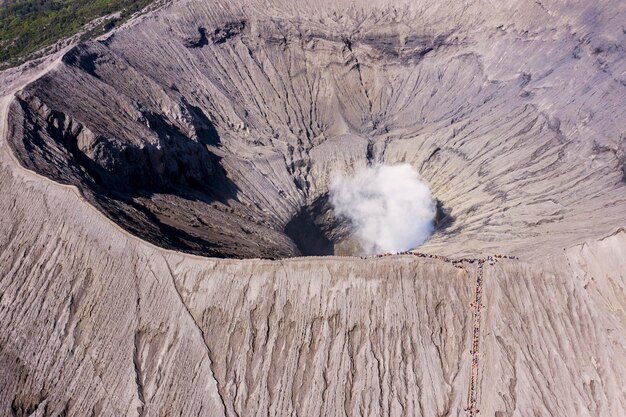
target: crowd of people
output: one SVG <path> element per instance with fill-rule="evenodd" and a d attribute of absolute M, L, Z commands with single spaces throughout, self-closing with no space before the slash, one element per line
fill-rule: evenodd
<path fill-rule="evenodd" d="M 472 357 L 470 373 L 470 380 L 468 396 L 468 405 L 466 411 L 469 417 L 474 417 L 480 412 L 477 408 L 477 400 L 478 394 L 477 389 L 477 385 L 479 361 L 480 335 L 480 322 L 481 320 L 480 313 L 483 307 L 482 300 L 483 266 L 485 262 L 494 262 L 490 257 L 479 260 L 478 270 L 476 277 L 475 295 L 474 300 L 469 306 L 474 309 L 473 318 L 472 347 L 470 353 Z"/>
<path fill-rule="evenodd" d="M 423 253 L 411 251 L 403 251 L 395 253 L 383 253 L 372 256 L 376 258 L 381 258 L 390 256 L 403 255 L 411 255 L 423 258 L 435 259 L 442 260 L 446 262 L 453 262 L 453 260 L 444 256 Z M 362 257 L 362 259 L 366 259 L 369 257 Z"/>
<path fill-rule="evenodd" d="M 444 256 L 411 251 L 401 251 L 403 252 L 391 253 L 385 253 L 373 255 L 373 257 L 378 258 L 400 255 L 412 255 L 418 257 L 432 259 L 436 259 L 448 262 L 457 267 L 462 269 L 462 264 L 466 263 L 471 264 L 489 262 L 492 266 L 499 259 L 519 260 L 519 257 L 511 255 L 496 254 L 487 256 L 482 258 L 463 258 L 453 259 Z M 368 256 L 362 256 L 361 259 L 368 259 Z"/>

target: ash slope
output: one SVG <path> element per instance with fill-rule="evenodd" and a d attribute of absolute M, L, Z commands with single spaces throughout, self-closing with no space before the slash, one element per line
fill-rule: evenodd
<path fill-rule="evenodd" d="M 413 5 L 282 4 L 269 9 L 253 1 L 221 7 L 206 2 L 180 1 L 99 41 L 81 45 L 68 52 L 57 67 L 19 92 L 10 110 L 11 144 L 22 165 L 59 182 L 78 186 L 87 200 L 125 229 L 153 243 L 191 253 L 221 257 L 286 257 L 300 254 L 297 243 L 284 231 L 292 220 L 325 197 L 332 175 L 351 172 L 364 164 L 408 162 L 419 169 L 454 221 L 434 237 L 425 248 L 450 255 L 475 254 L 488 250 L 544 253 L 594 235 L 605 235 L 623 220 L 625 147 L 624 84 L 624 29 L 615 16 L 625 16 L 623 5 L 608 3 L 599 6 L 523 3 L 511 9 L 492 9 L 478 3 L 455 10 L 427 4 Z M 317 221 L 330 241 L 345 235 L 345 228 L 331 226 L 320 212 Z"/>
<path fill-rule="evenodd" d="M 467 405 L 475 268 L 469 264 L 462 270 L 442 261 L 403 257 L 365 260 L 329 257 L 277 261 L 208 259 L 159 248 L 123 231 L 118 224 L 146 239 L 161 239 L 167 213 L 176 213 L 174 228 L 194 230 L 183 214 L 208 210 L 217 218 L 202 226 L 196 250 L 230 256 L 252 256 L 268 249 L 297 255 L 297 249 L 280 228 L 299 210 L 323 195 L 333 169 L 349 171 L 371 159 L 388 162 L 407 161 L 421 168 L 439 198 L 453 213 L 455 222 L 431 240 L 424 250 L 454 255 L 515 251 L 523 261 L 502 261 L 485 267 L 480 338 L 479 407 L 483 416 L 625 416 L 626 300 L 623 163 L 623 53 L 620 3 L 600 3 L 589 8 L 557 2 L 522 3 L 505 10 L 481 3 L 443 10 L 425 3 L 387 8 L 374 2 L 356 6 L 318 2 L 230 6 L 182 1 L 129 24 L 107 41 L 74 49 L 16 95 L 2 100 L 0 161 L 0 315 L 0 415 L 194 415 L 462 416 Z M 381 28 L 404 34 L 426 32 L 408 62 L 401 57 L 381 59 L 381 44 L 356 35 L 349 45 L 359 65 L 338 65 L 303 53 L 293 34 L 301 21 L 327 32 L 340 33 L 378 19 Z M 269 80 L 253 71 L 244 47 L 263 21 L 262 34 L 285 33 L 274 41 L 280 49 L 262 62 Z M 135 176 L 121 158 L 108 158 L 118 147 L 137 159 L 133 169 L 154 169 L 142 195 L 128 195 L 126 182 Z M 237 249 L 243 240 L 229 225 L 233 222 L 254 228 L 267 240 L 260 249 Z M 159 164 L 138 164 L 159 146 L 164 166 L 176 165 L 180 154 L 205 171 L 157 169 Z M 343 57 L 345 42 L 318 36 L 317 45 L 331 58 Z M 307 127 L 296 103 L 322 123 L 323 134 L 306 139 Z M 453 27 L 460 42 L 414 53 Z M 314 79 L 319 87 L 307 100 L 305 81 Z M 194 184 L 194 175 L 215 179 L 216 185 Z M 254 92 L 271 84 L 282 93 Z M 278 138 L 263 132 L 282 125 Z M 248 215 L 258 217 L 247 225 L 237 220 Z M 313 78 L 313 64 L 326 69 Z M 226 237 L 214 240 L 218 224 Z M 227 71 L 236 62 L 242 74 Z M 94 172 L 113 173 L 99 179 Z"/>

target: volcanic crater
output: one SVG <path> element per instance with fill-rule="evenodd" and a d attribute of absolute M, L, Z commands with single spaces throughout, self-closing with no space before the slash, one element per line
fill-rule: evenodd
<path fill-rule="evenodd" d="M 181 5 L 182 15 L 157 14 L 66 52 L 56 67 L 19 92 L 10 109 L 11 147 L 22 165 L 58 182 L 77 186 L 84 197 L 107 217 L 136 236 L 163 247 L 211 257 L 242 258 L 280 258 L 307 255 L 357 254 L 347 220 L 335 217 L 327 199 L 333 175 L 347 175 L 367 165 L 407 163 L 418 169 L 438 199 L 438 231 L 426 245 L 452 255 L 478 251 L 481 246 L 533 251 L 529 238 L 550 232 L 549 240 L 562 242 L 588 227 L 586 220 L 594 210 L 617 211 L 597 191 L 620 187 L 625 150 L 605 113 L 569 118 L 567 109 L 575 105 L 580 88 L 561 84 L 571 69 L 564 61 L 575 49 L 581 65 L 593 69 L 598 48 L 582 48 L 572 33 L 558 31 L 549 53 L 533 49 L 527 39 L 542 35 L 495 23 L 479 30 L 466 21 L 422 16 L 409 8 L 385 7 L 367 14 L 348 9 L 341 13 L 316 10 L 292 16 L 272 17 L 262 10 L 213 13 L 192 2 Z M 524 71 L 519 69 L 497 56 L 525 56 Z M 569 223 L 568 234 L 558 231 L 555 224 Z M 586 139 L 592 131 L 598 135 L 592 145 Z M 544 104 L 549 100 L 562 105 L 562 109 Z M 164 30 L 169 36 L 154 36 Z"/>

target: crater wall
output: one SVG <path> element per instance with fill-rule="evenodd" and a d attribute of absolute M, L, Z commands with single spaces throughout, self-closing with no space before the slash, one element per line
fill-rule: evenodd
<path fill-rule="evenodd" d="M 20 91 L 10 110 L 11 145 L 23 165 L 59 182 L 78 186 L 89 202 L 131 233 L 168 248 L 209 256 L 283 258 L 302 253 L 284 229 L 304 209 L 326 194 L 332 177 L 371 163 L 410 163 L 422 174 L 455 222 L 432 238 L 423 249 L 459 255 L 486 249 L 533 252 L 538 237 L 549 240 L 541 251 L 593 234 L 609 233 L 616 220 L 621 220 L 625 196 L 623 176 L 624 150 L 623 81 L 620 74 L 624 61 L 622 28 L 599 11 L 591 19 L 580 4 L 567 13 L 561 4 L 517 6 L 514 14 L 497 7 L 487 19 L 469 11 L 482 9 L 477 3 L 466 12 L 454 11 L 444 19 L 439 6 L 377 5 L 346 7 L 341 3 L 329 8 L 287 8 L 273 16 L 254 2 L 242 9 L 234 5 L 216 11 L 200 2 L 182 1 L 134 22 L 106 37 L 71 49 L 55 68 Z"/>

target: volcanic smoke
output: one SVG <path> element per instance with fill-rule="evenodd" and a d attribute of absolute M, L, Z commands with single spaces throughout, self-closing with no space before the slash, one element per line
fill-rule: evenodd
<path fill-rule="evenodd" d="M 436 214 L 436 203 L 431 194 L 429 186 L 422 180 L 418 172 L 409 164 L 392 165 L 379 165 L 358 170 L 353 177 L 340 176 L 335 179 L 330 188 L 330 200 L 337 215 L 349 219 L 352 224 L 354 236 L 359 240 L 365 254 L 382 253 L 395 253 L 415 248 L 427 240 L 434 230 L 434 221 Z"/>

